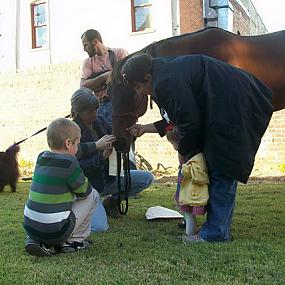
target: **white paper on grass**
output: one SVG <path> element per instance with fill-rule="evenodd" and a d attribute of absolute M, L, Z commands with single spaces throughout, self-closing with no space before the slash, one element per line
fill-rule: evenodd
<path fill-rule="evenodd" d="M 160 219 L 183 218 L 183 215 L 181 214 L 177 211 L 160 206 L 155 206 L 147 209 L 145 216 L 147 220 L 154 219 Z"/>

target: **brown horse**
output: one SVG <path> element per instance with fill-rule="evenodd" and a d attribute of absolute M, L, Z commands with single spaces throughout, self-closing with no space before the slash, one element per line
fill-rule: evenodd
<path fill-rule="evenodd" d="M 141 53 L 150 53 L 153 57 L 164 56 L 175 56 L 191 54 L 204 54 L 225 62 L 250 72 L 269 87 L 273 93 L 272 101 L 275 111 L 285 108 L 285 31 L 282 31 L 264 35 L 252 36 L 239 36 L 218 28 L 206 28 L 199 31 L 170 38 L 159 41 L 152 44 L 135 53 L 130 55 L 117 63 L 112 73 L 110 91 L 113 107 L 113 132 L 117 138 L 116 150 L 120 152 L 127 152 L 133 139 L 125 129 L 135 123 L 138 117 L 142 116 L 146 112 L 147 106 L 147 99 L 137 94 L 123 85 L 123 79 L 121 73 L 121 69 L 126 60 L 133 55 Z"/>

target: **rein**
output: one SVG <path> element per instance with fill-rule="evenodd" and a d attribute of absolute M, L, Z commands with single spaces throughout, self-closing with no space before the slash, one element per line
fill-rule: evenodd
<path fill-rule="evenodd" d="M 129 164 L 129 153 L 125 153 L 117 152 L 117 174 L 118 180 L 117 178 L 118 194 L 118 206 L 120 214 L 125 215 L 127 214 L 128 210 L 128 195 L 131 185 L 130 165 Z M 120 173 L 121 175 L 121 164 L 123 158 L 124 179 L 125 180 L 124 191 L 122 191 L 121 178 Z M 125 202 L 125 206 L 122 201 L 124 198 Z"/>
<path fill-rule="evenodd" d="M 24 142 L 30 138 L 34 137 L 32 136 L 36 136 L 36 135 L 41 133 L 47 129 L 47 127 L 46 127 L 42 129 L 27 137 L 26 138 L 19 141 L 13 144 L 15 146 L 20 144 Z M 69 118 L 70 116 L 71 115 L 67 115 L 66 117 L 65 115 L 65 118 Z"/>

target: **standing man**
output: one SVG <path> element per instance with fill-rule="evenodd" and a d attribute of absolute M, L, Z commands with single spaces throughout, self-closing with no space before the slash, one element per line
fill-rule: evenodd
<path fill-rule="evenodd" d="M 113 68 L 115 63 L 119 60 L 127 56 L 127 51 L 121 48 L 109 48 L 104 45 L 100 34 L 97 30 L 89 29 L 82 34 L 81 38 L 84 50 L 89 54 L 89 58 L 85 59 L 82 66 L 81 76 L 80 87 L 86 87 L 94 91 L 100 104 L 96 115 L 103 116 L 105 120 L 111 128 L 112 125 L 112 107 L 110 98 L 108 97 L 107 90 L 106 82 Z"/>

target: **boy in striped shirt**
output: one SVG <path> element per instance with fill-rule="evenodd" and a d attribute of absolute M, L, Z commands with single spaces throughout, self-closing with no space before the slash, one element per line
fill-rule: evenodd
<path fill-rule="evenodd" d="M 87 179 L 84 175 L 75 156 L 78 150 L 78 144 L 80 143 L 81 133 L 79 126 L 75 123 L 67 119 L 59 118 L 50 123 L 47 129 L 47 140 L 50 150 L 40 153 L 37 160 L 28 200 L 26 203 L 24 213 L 24 227 L 28 235 L 25 248 L 29 254 L 39 256 L 49 256 L 58 252 L 73 252 L 87 247 L 92 242 L 87 240 L 91 230 L 91 219 L 99 199 L 99 193 L 90 186 Z"/>

